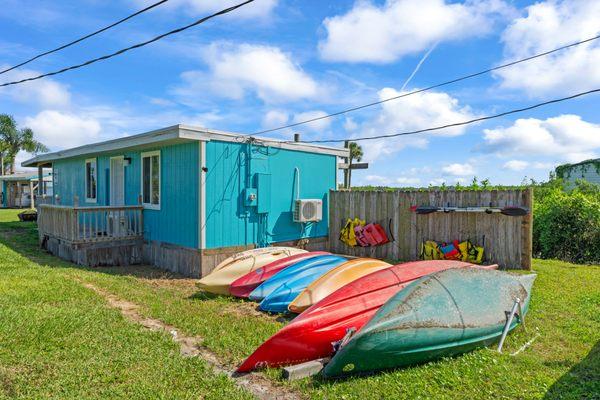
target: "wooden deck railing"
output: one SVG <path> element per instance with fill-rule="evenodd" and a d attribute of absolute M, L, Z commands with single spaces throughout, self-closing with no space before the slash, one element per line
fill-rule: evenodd
<path fill-rule="evenodd" d="M 134 239 L 143 237 L 143 206 L 110 206 L 88 207 L 75 207 L 44 204 L 40 204 L 37 222 L 40 235 L 52 236 L 73 243 L 96 242 L 126 239 Z"/>

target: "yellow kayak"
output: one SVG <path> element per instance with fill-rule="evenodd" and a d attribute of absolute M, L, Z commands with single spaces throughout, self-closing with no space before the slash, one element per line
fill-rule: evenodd
<path fill-rule="evenodd" d="M 211 272 L 217 271 L 236 261 L 252 256 L 267 253 L 271 253 L 278 252 L 284 250 L 291 250 L 289 251 L 298 250 L 296 248 L 280 246 L 276 246 L 272 247 L 257 248 L 239 252 L 229 257 L 217 265 Z"/>
<path fill-rule="evenodd" d="M 314 304 L 323 299 L 338 289 L 355 280 L 374 272 L 390 267 L 392 265 L 383 261 L 369 258 L 360 258 L 348 261 L 333 269 L 313 282 L 290 303 L 288 308 L 291 312 L 300 313 Z"/>
<path fill-rule="evenodd" d="M 289 247 L 269 247 L 265 248 L 255 249 L 242 252 L 230 257 L 220 264 L 210 273 L 201 279 L 196 285 L 203 291 L 216 294 L 229 295 L 229 288 L 232 282 L 244 275 L 270 263 L 279 259 L 306 252 L 305 250 Z"/>

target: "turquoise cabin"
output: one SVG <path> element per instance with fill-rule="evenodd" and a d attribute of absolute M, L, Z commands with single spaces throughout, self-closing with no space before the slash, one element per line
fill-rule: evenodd
<path fill-rule="evenodd" d="M 64 257 L 83 264 L 94 265 L 144 262 L 192 276 L 201 276 L 209 272 L 221 260 L 240 250 L 277 244 L 296 245 L 301 239 L 303 244 L 325 242 L 328 235 L 329 191 L 337 187 L 338 157 L 348 157 L 347 149 L 260 138 L 182 125 L 178 125 L 137 135 L 40 155 L 23 163 L 23 167 L 52 168 L 53 205 L 42 205 L 40 212 L 40 240 L 53 252 L 71 255 Z M 122 229 L 109 228 L 118 214 Z M 56 225 L 57 218 L 67 219 L 67 228 Z M 50 224 L 50 213 L 62 213 L 59 217 L 53 216 Z"/>

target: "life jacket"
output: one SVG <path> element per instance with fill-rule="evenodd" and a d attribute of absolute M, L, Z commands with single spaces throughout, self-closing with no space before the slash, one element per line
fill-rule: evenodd
<path fill-rule="evenodd" d="M 378 233 L 380 238 L 380 240 L 379 244 L 385 244 L 389 242 L 390 241 L 386 232 L 384 228 L 379 224 L 375 223 L 374 226 Z"/>
<path fill-rule="evenodd" d="M 365 221 L 360 220 L 357 218 L 353 219 L 347 219 L 347 221 L 340 233 L 340 240 L 350 246 L 354 247 L 358 244 L 356 236 L 356 227 L 359 226 L 364 225 Z"/>
<path fill-rule="evenodd" d="M 424 241 L 421 245 L 421 259 L 426 260 L 438 260 L 443 259 L 443 255 L 438 245 L 435 241 Z"/>
<path fill-rule="evenodd" d="M 379 224 L 375 223 L 370 223 L 364 227 L 364 231 L 366 238 L 370 245 L 374 246 L 384 244 L 390 241 L 389 240 L 385 231 Z"/>
<path fill-rule="evenodd" d="M 451 260 L 460 260 L 461 258 L 461 254 L 458 248 L 458 241 L 454 241 L 453 243 L 448 244 L 444 243 L 440 248 L 441 252 L 443 253 L 444 259 Z"/>
<path fill-rule="evenodd" d="M 481 246 L 472 246 L 471 250 L 469 251 L 468 260 L 470 262 L 476 264 L 480 264 L 483 262 L 484 256 L 484 248 Z"/>
<path fill-rule="evenodd" d="M 363 225 L 358 225 L 353 229 L 355 229 L 355 233 L 357 244 L 363 247 L 367 247 L 370 246 L 370 242 L 366 232 Z"/>
<path fill-rule="evenodd" d="M 458 248 L 461 254 L 461 261 L 465 262 L 469 260 L 469 253 L 471 250 L 473 246 L 471 242 L 467 240 L 460 243 L 459 242 Z"/>

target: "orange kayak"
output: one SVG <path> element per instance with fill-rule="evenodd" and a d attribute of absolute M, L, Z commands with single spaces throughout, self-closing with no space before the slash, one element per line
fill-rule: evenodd
<path fill-rule="evenodd" d="M 350 260 L 330 271 L 312 283 L 290 303 L 288 307 L 291 312 L 300 313 L 345 285 L 373 272 L 390 267 L 390 264 L 380 260 L 368 258 L 361 258 Z"/>

